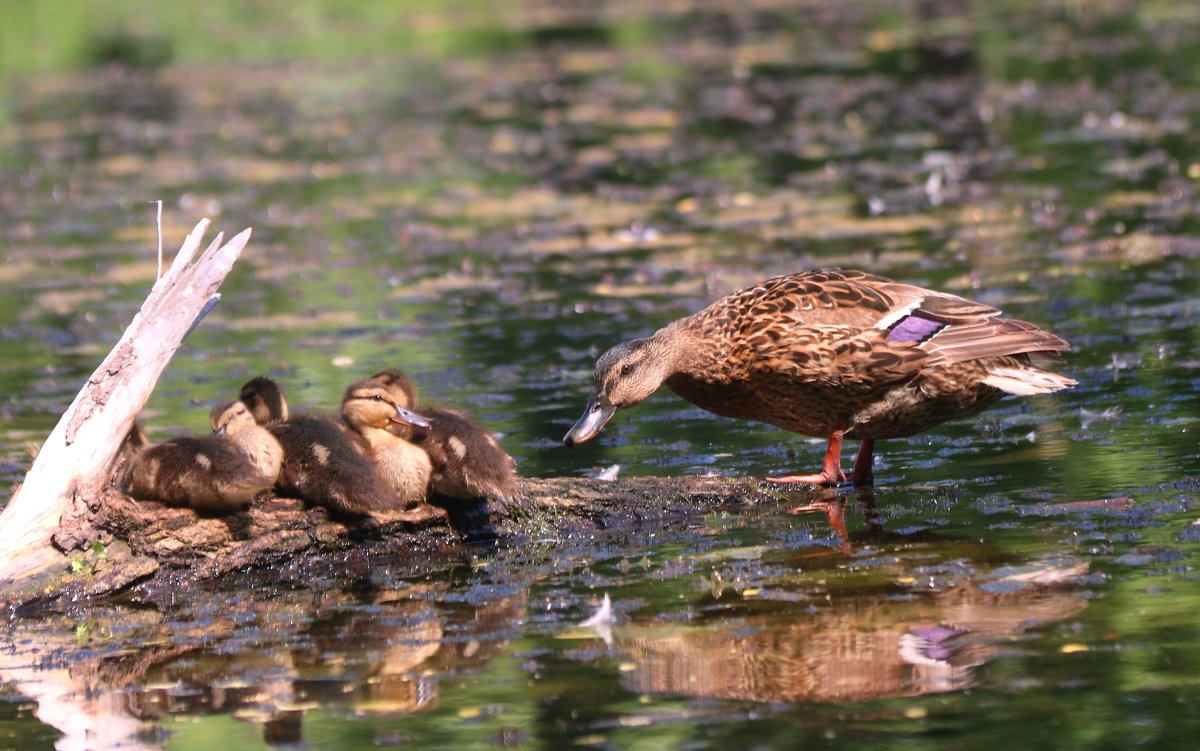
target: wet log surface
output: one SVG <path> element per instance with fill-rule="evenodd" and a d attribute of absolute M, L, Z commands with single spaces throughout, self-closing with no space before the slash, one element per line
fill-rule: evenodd
<path fill-rule="evenodd" d="M 255 570 L 260 581 L 312 585 L 314 570 L 326 571 L 327 585 L 363 577 L 381 559 L 448 553 L 473 545 L 518 543 L 528 540 L 557 540 L 615 529 L 641 530 L 681 526 L 714 511 L 775 510 L 794 504 L 796 497 L 783 495 L 752 479 L 685 477 L 605 481 L 582 478 L 522 479 L 526 502 L 490 512 L 484 504 L 422 505 L 382 527 L 368 521 L 333 518 L 325 509 L 307 507 L 300 500 L 262 497 L 237 514 L 205 518 L 189 510 L 133 500 L 112 486 L 87 501 L 76 499 L 54 536 L 54 545 L 65 554 L 65 569 L 51 581 L 31 582 L 26 589 L 5 593 L 9 605 L 40 605 L 101 599 L 126 592 L 148 603 L 169 601 L 182 587 L 214 582 L 236 573 Z"/>

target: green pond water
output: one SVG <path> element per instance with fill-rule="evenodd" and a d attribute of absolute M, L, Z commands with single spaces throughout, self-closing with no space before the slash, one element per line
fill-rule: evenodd
<path fill-rule="evenodd" d="M 765 475 L 816 470 L 824 443 L 706 414 L 666 392 L 615 418 L 596 441 L 570 450 L 559 441 L 582 411 L 596 355 L 743 286 L 774 275 L 823 266 L 854 267 L 978 299 L 1057 332 L 1073 345 L 1060 369 L 1080 386 L 1052 396 L 1008 400 L 978 417 L 877 446 L 876 489 L 799 495 L 848 505 L 849 539 L 832 535 L 823 515 L 760 504 L 670 524 L 485 549 L 461 545 L 376 564 L 370 580 L 347 588 L 332 571 L 310 570 L 311 587 L 255 586 L 256 572 L 158 609 L 122 600 L 10 617 L 0 633 L 0 748 L 612 748 L 1193 748 L 1200 733 L 1200 532 L 1195 505 L 1200 467 L 1200 135 L 1200 12 L 1189 2 L 794 2 L 228 3 L 169 9 L 141 1 L 53 2 L 0 6 L 0 497 L 10 497 L 40 443 L 137 311 L 156 275 L 155 201 L 161 200 L 168 256 L 202 216 L 228 235 L 252 226 L 250 246 L 221 289 L 224 298 L 171 361 L 141 419 L 153 439 L 204 431 L 209 408 L 257 373 L 277 377 L 297 407 L 332 410 L 346 383 L 387 366 L 408 370 L 428 402 L 463 408 L 499 434 L 527 477 L 578 476 L 619 464 L 621 476 Z M 611 626 L 582 626 L 608 594 L 615 615 Z"/>

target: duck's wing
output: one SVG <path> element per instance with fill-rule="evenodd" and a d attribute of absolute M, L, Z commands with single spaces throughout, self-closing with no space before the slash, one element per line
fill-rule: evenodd
<path fill-rule="evenodd" d="M 756 379 L 767 375 L 850 393 L 867 394 L 910 380 L 918 374 L 928 359 L 928 353 L 910 343 L 889 341 L 887 332 L 874 328 L 856 329 L 844 326 L 819 325 L 791 328 L 786 336 L 772 336 L 770 331 L 760 331 L 744 341 L 744 345 L 734 351 L 733 359 L 744 360 L 744 371 Z"/>
<path fill-rule="evenodd" d="M 984 320 L 1000 314 L 999 310 L 978 302 L 854 270 L 824 269 L 773 278 L 731 294 L 697 314 L 698 321 L 714 329 L 741 335 L 761 325 L 794 326 L 843 326 L 856 329 L 875 328 L 890 330 L 914 315 L 928 321 L 950 325 L 960 325 Z M 914 333 L 903 329 L 897 339 L 910 341 Z"/>
<path fill-rule="evenodd" d="M 861 329 L 885 330 L 887 340 L 902 349 L 905 344 L 917 346 L 930 355 L 928 364 L 962 362 L 981 358 L 1039 352 L 1056 353 L 1070 348 L 1064 340 L 1025 321 L 1000 317 L 1002 311 L 979 302 L 853 270 L 828 269 L 777 277 L 730 296 L 726 301 L 740 337 L 749 338 L 764 333 L 782 341 L 794 335 L 800 347 L 817 327 L 845 328 L 848 339 Z M 872 347 L 883 356 L 889 348 L 872 341 Z"/>

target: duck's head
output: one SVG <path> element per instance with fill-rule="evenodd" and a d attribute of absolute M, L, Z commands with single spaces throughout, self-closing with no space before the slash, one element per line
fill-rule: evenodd
<path fill-rule="evenodd" d="M 252 379 L 242 386 L 239 395 L 239 400 L 246 406 L 256 423 L 260 425 L 265 425 L 275 422 L 288 420 L 288 405 L 282 390 L 276 382 L 266 377 L 260 376 Z"/>
<path fill-rule="evenodd" d="M 417 388 L 411 379 L 398 369 L 384 369 L 372 376 L 369 380 L 377 382 L 388 389 L 400 405 L 409 409 L 417 410 L 418 398 Z"/>
<path fill-rule="evenodd" d="M 347 389 L 342 401 L 342 416 L 348 424 L 356 429 L 368 428 L 385 429 L 392 424 L 396 424 L 427 428 L 429 424 L 426 420 L 400 403 L 389 388 L 371 379 L 354 382 Z"/>
<path fill-rule="evenodd" d="M 215 436 L 233 436 L 248 428 L 257 425 L 255 417 L 245 403 L 239 400 L 235 400 L 216 405 L 210 415 L 210 423 Z"/>
<path fill-rule="evenodd" d="M 638 404 L 653 394 L 671 374 L 674 365 L 668 346 L 654 337 L 623 342 L 615 346 L 602 355 L 596 365 L 592 390 L 583 415 L 563 438 L 565 445 L 573 446 L 593 438 L 617 411 Z"/>

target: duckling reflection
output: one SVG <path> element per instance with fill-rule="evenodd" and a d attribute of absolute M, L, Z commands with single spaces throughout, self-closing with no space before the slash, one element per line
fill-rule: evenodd
<path fill-rule="evenodd" d="M 219 632 L 226 640 L 250 639 L 237 650 L 220 650 L 197 646 L 210 643 L 212 637 L 187 632 L 200 626 L 181 625 L 173 619 L 163 624 L 173 637 L 189 636 L 152 660 L 132 661 L 91 652 L 92 666 L 75 674 L 103 675 L 94 692 L 120 687 L 126 712 L 146 721 L 172 716 L 230 714 L 235 718 L 263 724 L 264 739 L 302 744 L 306 711 L 319 706 L 360 714 L 400 716 L 437 707 L 441 675 L 478 670 L 506 650 L 511 626 L 526 617 L 528 589 L 477 606 L 441 603 L 438 594 L 451 583 L 411 585 L 400 590 L 380 590 L 363 598 L 362 592 L 297 590 L 245 604 L 254 617 L 203 619 L 205 630 Z M 201 592 L 191 604 L 201 613 L 220 612 L 226 596 Z M 273 625 L 262 631 L 247 621 Z"/>
<path fill-rule="evenodd" d="M 124 439 L 120 452 L 126 462 L 120 483 L 125 492 L 138 500 L 152 500 L 193 509 L 201 513 L 217 515 L 233 512 L 250 502 L 256 495 L 271 488 L 275 479 L 246 457 L 233 442 L 226 438 L 205 436 L 180 437 L 152 446 L 143 430 L 135 423 Z"/>
<path fill-rule="evenodd" d="M 431 491 L 434 495 L 453 500 L 469 500 L 484 499 L 502 506 L 515 502 L 521 498 L 515 462 L 491 433 L 460 411 L 437 407 L 419 407 L 416 385 L 402 372 L 395 369 L 384 369 L 370 378 L 384 385 L 400 404 L 417 412 L 429 422 L 428 428 L 418 429 L 401 425 L 390 426 L 389 430 L 421 447 L 428 455 L 432 464 Z"/>

